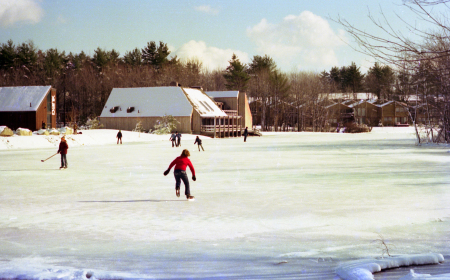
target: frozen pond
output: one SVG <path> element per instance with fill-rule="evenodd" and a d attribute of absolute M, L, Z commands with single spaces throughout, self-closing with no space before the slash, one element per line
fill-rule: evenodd
<path fill-rule="evenodd" d="M 450 167 L 449 146 L 416 146 L 411 128 L 384 128 L 365 134 L 311 133 L 268 133 L 262 137 L 250 137 L 245 144 L 243 138 L 215 139 L 202 138 L 205 152 L 198 152 L 193 135 L 183 135 L 182 147 L 191 150 L 191 160 L 196 170 L 197 182 L 191 182 L 191 194 L 197 198 L 193 201 L 175 197 L 173 171 L 165 178 L 162 174 L 172 160 L 181 153 L 182 148 L 172 148 L 167 136 L 149 136 L 125 131 L 122 145 L 115 145 L 115 130 L 86 131 L 69 139 L 68 170 L 59 170 L 59 154 L 44 163 L 40 161 L 56 153 L 58 143 L 35 144 L 46 136 L 16 137 L 0 139 L 0 277 L 11 276 L 12 271 L 32 276 L 34 270 L 64 267 L 118 277 L 120 271 L 128 273 L 118 278 L 181 279 L 338 279 L 334 270 L 339 263 L 350 259 L 382 256 L 377 240 L 380 233 L 390 245 L 391 254 L 439 253 L 450 256 Z"/>

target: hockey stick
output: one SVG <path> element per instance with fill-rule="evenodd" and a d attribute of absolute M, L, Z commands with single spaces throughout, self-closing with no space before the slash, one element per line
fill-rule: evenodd
<path fill-rule="evenodd" d="M 55 154 L 44 160 L 41 160 L 41 162 L 44 162 L 49 159 L 58 154 L 57 152 L 56 154 Z"/>

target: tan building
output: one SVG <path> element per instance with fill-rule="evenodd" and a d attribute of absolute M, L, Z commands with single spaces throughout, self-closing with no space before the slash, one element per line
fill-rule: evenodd
<path fill-rule="evenodd" d="M 140 121 L 145 130 L 154 129 L 155 125 L 165 116 L 172 115 L 179 123 L 176 130 L 181 133 L 187 133 L 200 134 L 215 137 L 232 137 L 241 136 L 243 129 L 242 118 L 238 115 L 229 115 L 217 106 L 213 99 L 199 88 L 193 88 L 174 86 L 169 87 L 124 88 L 114 88 L 111 93 L 104 107 L 99 119 L 105 128 L 112 129 L 133 130 Z"/>
<path fill-rule="evenodd" d="M 227 115 L 232 116 L 241 116 L 241 123 L 244 128 L 247 127 L 250 131 L 253 130 L 253 123 L 252 116 L 249 104 L 248 98 L 245 92 L 233 91 L 207 91 L 206 94 L 211 97 L 216 103 Z"/>

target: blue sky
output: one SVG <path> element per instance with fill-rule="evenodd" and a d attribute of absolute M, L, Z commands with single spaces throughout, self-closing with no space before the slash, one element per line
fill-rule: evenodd
<path fill-rule="evenodd" d="M 328 70 L 333 66 L 349 65 L 353 60 L 364 72 L 374 63 L 373 59 L 364 56 L 352 50 L 344 41 L 352 44 L 352 38 L 337 24 L 329 18 L 344 18 L 356 26 L 375 34 L 381 34 L 368 19 L 369 11 L 376 18 L 381 19 L 381 9 L 396 28 L 408 34 L 403 24 L 396 15 L 420 26 L 421 22 L 417 21 L 409 9 L 401 5 L 403 0 L 314 0 L 281 1 L 255 0 L 251 1 L 239 0 L 216 1 L 198 0 L 168 0 L 164 1 L 148 0 L 80 0 L 74 1 L 60 0 L 0 0 L 0 43 L 6 43 L 10 38 L 17 44 L 32 40 L 38 48 L 44 50 L 55 48 L 61 51 L 77 53 L 83 51 L 91 55 L 97 47 L 107 50 L 116 49 L 122 56 L 135 48 L 144 48 L 149 41 L 162 41 L 168 44 L 172 53 L 182 59 L 200 58 L 206 68 L 212 70 L 226 67 L 234 52 L 242 62 L 249 63 L 254 55 L 268 55 L 274 59 L 280 69 L 287 72 L 299 70 L 316 71 Z"/>

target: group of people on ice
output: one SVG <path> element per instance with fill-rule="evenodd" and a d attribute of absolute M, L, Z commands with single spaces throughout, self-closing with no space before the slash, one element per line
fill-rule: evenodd
<path fill-rule="evenodd" d="M 174 167 L 174 175 L 176 183 L 175 186 L 176 196 L 180 198 L 180 191 L 181 181 L 183 181 L 185 188 L 185 195 L 188 200 L 194 199 L 194 196 L 191 196 L 190 192 L 190 188 L 189 181 L 186 171 L 188 166 L 192 174 L 192 180 L 196 182 L 195 170 L 193 165 L 189 158 L 190 152 L 186 149 L 184 149 L 179 157 L 175 158 L 170 164 L 167 170 L 163 172 L 164 176 L 169 174 L 170 170 Z M 68 145 L 64 135 L 61 139 L 57 153 L 61 154 L 61 165 L 60 169 L 68 167 L 67 160 L 67 155 Z M 172 141 L 172 147 L 177 147 L 181 146 L 181 133 L 176 132 L 171 135 L 169 140 Z M 202 140 L 197 135 L 195 140 L 194 145 L 197 144 L 200 152 L 200 148 L 204 151 L 202 144 Z M 122 134 L 120 129 L 116 136 L 117 140 L 117 144 L 122 144 Z M 243 134 L 245 143 L 248 135 L 248 128 L 246 127 Z"/>
<path fill-rule="evenodd" d="M 172 147 L 176 147 L 181 146 L 181 138 L 182 136 L 180 132 L 179 134 L 177 130 L 175 133 L 172 133 L 170 138 L 169 139 L 171 142 L 172 140 Z"/>

